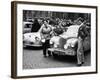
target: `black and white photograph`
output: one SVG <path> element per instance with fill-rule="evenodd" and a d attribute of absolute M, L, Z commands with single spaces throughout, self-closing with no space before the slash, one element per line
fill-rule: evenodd
<path fill-rule="evenodd" d="M 13 15 L 15 15 L 14 20 L 12 20 L 14 29 L 13 27 L 12 30 L 16 32 L 13 32 L 12 37 L 13 43 L 12 41 L 12 46 L 14 50 L 12 50 L 13 54 L 12 55 L 12 59 L 15 60 L 11 62 L 13 63 L 12 67 L 14 67 L 12 71 L 12 76 L 17 77 L 24 77 L 28 76 L 32 77 L 39 76 L 52 76 L 63 75 L 75 74 L 96 73 L 97 71 L 97 32 L 96 34 L 97 26 L 97 16 L 96 11 L 97 13 L 97 7 L 95 6 L 90 6 L 72 5 L 50 4 L 42 3 L 20 2 L 16 2 L 11 5 L 15 6 L 11 9 L 13 9 Z"/>
<path fill-rule="evenodd" d="M 78 13 L 60 12 L 42 11 L 27 10 L 23 10 L 23 69 L 30 69 L 45 68 L 49 68 L 68 67 L 72 67 L 87 66 L 91 66 L 91 27 L 91 14 L 89 13 Z"/>

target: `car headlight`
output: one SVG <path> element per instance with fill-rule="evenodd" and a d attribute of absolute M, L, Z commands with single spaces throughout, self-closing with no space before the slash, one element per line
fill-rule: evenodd
<path fill-rule="evenodd" d="M 67 49 L 69 47 L 66 45 L 64 45 L 64 49 Z"/>
<path fill-rule="evenodd" d="M 57 46 L 58 45 L 54 44 L 54 48 L 57 48 Z"/>
<path fill-rule="evenodd" d="M 39 41 L 39 38 L 37 37 L 35 37 L 35 41 Z"/>
<path fill-rule="evenodd" d="M 44 43 L 45 41 L 45 39 L 43 39 L 40 41 Z"/>
<path fill-rule="evenodd" d="M 74 47 L 74 44 L 71 44 L 71 47 Z"/>
<path fill-rule="evenodd" d="M 51 42 L 50 40 L 50 44 L 53 44 L 52 40 Z"/>

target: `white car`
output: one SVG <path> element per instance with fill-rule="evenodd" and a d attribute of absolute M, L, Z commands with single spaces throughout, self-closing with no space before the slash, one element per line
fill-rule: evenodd
<path fill-rule="evenodd" d="M 40 33 L 38 32 L 35 32 L 31 33 L 27 33 L 23 34 L 23 46 L 25 47 L 29 46 L 40 47 L 42 46 Z"/>
<path fill-rule="evenodd" d="M 58 36 L 53 36 L 50 40 L 51 48 L 50 48 L 47 50 L 51 51 L 54 56 L 57 55 L 55 56 L 60 55 L 66 55 L 75 56 L 76 55 L 77 45 L 78 40 L 77 36 L 78 34 L 78 30 L 80 26 L 78 25 L 73 25 L 69 27 L 68 26 L 68 30 L 62 34 Z M 90 37 L 88 36 L 84 39 L 83 46 L 85 51 L 90 49 Z"/>

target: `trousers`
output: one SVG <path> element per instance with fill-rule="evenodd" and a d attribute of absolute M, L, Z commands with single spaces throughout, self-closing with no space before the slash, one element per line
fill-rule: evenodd
<path fill-rule="evenodd" d="M 83 45 L 83 41 L 81 37 L 78 37 L 78 42 L 77 55 L 77 64 L 81 64 L 84 63 L 84 54 Z"/>
<path fill-rule="evenodd" d="M 49 56 L 50 54 L 50 52 L 46 52 L 48 51 L 46 50 L 50 47 L 49 40 L 46 40 L 44 44 L 43 42 L 43 55 L 45 55 L 46 57 L 47 53 L 48 53 Z"/>

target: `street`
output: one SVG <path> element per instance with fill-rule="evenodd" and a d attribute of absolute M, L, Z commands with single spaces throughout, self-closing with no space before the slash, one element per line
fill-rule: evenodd
<path fill-rule="evenodd" d="M 29 47 L 28 48 L 24 48 L 23 51 L 23 69 L 33 69 L 48 68 L 52 68 L 67 67 L 77 67 L 77 61 L 76 57 L 72 56 L 63 56 L 56 58 L 52 57 L 54 56 L 46 57 L 46 59 L 43 55 L 43 50 L 41 48 L 37 48 Z M 89 51 L 85 53 L 85 63 L 81 66 L 90 66 L 91 64 L 90 52 Z"/>

